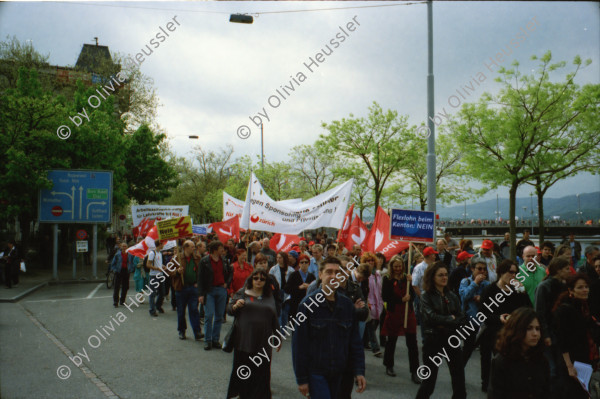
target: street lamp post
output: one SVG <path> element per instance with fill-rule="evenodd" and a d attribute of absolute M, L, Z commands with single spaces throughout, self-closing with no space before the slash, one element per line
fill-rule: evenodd
<path fill-rule="evenodd" d="M 522 207 L 523 211 L 523 222 L 525 222 L 525 218 L 526 212 L 527 207 L 525 206 Z"/>

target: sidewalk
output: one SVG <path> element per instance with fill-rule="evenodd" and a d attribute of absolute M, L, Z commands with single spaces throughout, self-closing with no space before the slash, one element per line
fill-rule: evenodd
<path fill-rule="evenodd" d="M 92 276 L 92 266 L 85 265 L 81 256 L 78 257 L 76 269 L 76 278 L 73 280 L 73 268 L 72 263 L 66 264 L 59 264 L 58 269 L 58 280 L 53 279 L 53 272 L 52 268 L 46 269 L 41 268 L 41 266 L 34 264 L 30 266 L 28 264 L 26 273 L 20 272 L 18 287 L 7 289 L 5 285 L 0 286 L 0 302 L 16 302 L 39 289 L 49 284 L 93 283 L 106 282 L 106 276 L 107 266 L 105 262 L 107 257 L 105 250 L 98 251 L 97 264 L 97 279 Z"/>

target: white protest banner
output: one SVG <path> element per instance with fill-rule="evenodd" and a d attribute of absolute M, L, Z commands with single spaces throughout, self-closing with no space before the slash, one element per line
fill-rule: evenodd
<path fill-rule="evenodd" d="M 231 218 L 236 215 L 242 217 L 243 211 L 245 205 L 245 201 L 239 200 L 225 192 L 223 192 L 223 221 L 227 220 Z M 276 203 L 283 205 L 297 204 L 302 202 L 302 198 L 297 198 L 293 199 L 283 200 Z"/>
<path fill-rule="evenodd" d="M 244 210 L 240 222 L 240 228 L 290 234 L 298 234 L 302 231 L 325 227 L 340 228 L 344 220 L 353 184 L 353 179 L 308 200 L 298 203 L 291 203 L 282 204 L 272 200 L 265 192 L 256 176 L 252 172 L 249 184 Z"/>
<path fill-rule="evenodd" d="M 242 216 L 243 211 L 245 202 L 235 198 L 231 196 L 224 191 L 223 192 L 223 221 L 231 218 L 236 215 Z"/>
<path fill-rule="evenodd" d="M 189 205 L 147 205 L 134 205 L 132 208 L 132 213 L 133 225 L 134 227 L 138 226 L 143 219 L 154 220 L 158 221 L 162 220 L 175 218 L 189 215 Z"/>

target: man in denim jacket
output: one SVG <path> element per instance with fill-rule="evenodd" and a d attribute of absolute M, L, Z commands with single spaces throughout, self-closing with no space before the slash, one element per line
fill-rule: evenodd
<path fill-rule="evenodd" d="M 335 257 L 328 257 L 319 265 L 319 277 L 322 283 L 321 288 L 304 298 L 298 308 L 298 326 L 292 340 L 292 353 L 294 370 L 301 394 L 305 396 L 309 395 L 313 399 L 337 399 L 343 373 L 348 365 L 352 367 L 358 385 L 357 392 L 362 393 L 366 386 L 364 352 L 358 329 L 358 321 L 355 316 L 354 305 L 350 299 L 336 291 L 342 281 L 346 280 L 349 275 L 341 269 L 341 261 Z"/>

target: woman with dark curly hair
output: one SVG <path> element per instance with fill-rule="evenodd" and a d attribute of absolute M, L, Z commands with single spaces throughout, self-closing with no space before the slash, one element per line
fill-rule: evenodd
<path fill-rule="evenodd" d="M 448 289 L 448 268 L 442 261 L 437 261 L 426 268 L 423 280 L 424 292 L 421 296 L 421 322 L 424 335 L 423 349 L 423 362 L 430 372 L 430 376 L 423 381 L 415 399 L 425 399 L 430 397 L 434 391 L 439 366 L 431 359 L 440 358 L 439 353 L 446 354 L 452 382 L 452 399 L 466 399 L 465 377 L 462 358 L 462 351 L 459 346 L 450 345 L 450 338 L 465 319 L 458 296 Z"/>
<path fill-rule="evenodd" d="M 491 374 L 489 388 L 488 399 L 518 399 L 522 398 L 547 399 L 550 395 L 550 371 L 548 363 L 543 354 L 544 346 L 541 336 L 541 327 L 536 312 L 530 307 L 521 307 L 511 313 L 499 334 L 496 346 L 498 353 L 492 361 Z"/>
<path fill-rule="evenodd" d="M 233 334 L 231 338 L 234 351 L 233 367 L 228 388 L 227 398 L 239 397 L 243 399 L 266 399 L 271 398 L 270 380 L 271 376 L 271 360 L 264 361 L 257 367 L 252 370 L 251 377 L 244 379 L 240 378 L 237 372 L 240 366 L 251 364 L 250 356 L 258 356 L 258 352 L 267 351 L 268 359 L 272 359 L 272 348 L 269 344 L 268 339 L 279 327 L 274 296 L 271 287 L 267 282 L 268 273 L 262 269 L 255 269 L 251 274 L 244 287 L 234 294 L 227 307 L 228 314 L 235 317 Z"/>
<path fill-rule="evenodd" d="M 598 370 L 599 360 L 598 344 L 600 344 L 600 326 L 590 313 L 588 302 L 589 288 L 589 277 L 583 273 L 568 276 L 566 281 L 568 290 L 560 295 L 555 306 L 553 320 L 555 324 L 559 347 L 563 362 L 560 364 L 558 374 L 562 376 L 565 383 L 561 384 L 570 398 L 589 398 L 577 378 L 577 371 L 574 366 L 575 361 L 591 365 L 594 371 Z"/>
<path fill-rule="evenodd" d="M 482 390 L 486 393 L 488 388 L 492 356 L 493 351 L 497 340 L 497 335 L 507 321 L 512 312 L 521 307 L 526 307 L 533 308 L 530 298 L 515 278 L 519 270 L 516 262 L 509 259 L 505 259 L 500 263 L 496 269 L 498 280 L 486 288 L 481 297 L 481 303 L 486 304 L 490 304 L 490 307 L 483 306 L 482 311 L 486 316 L 485 324 L 478 338 L 479 339 L 481 358 L 482 359 L 481 366 Z M 496 301 L 498 297 L 503 298 L 502 302 Z"/>

